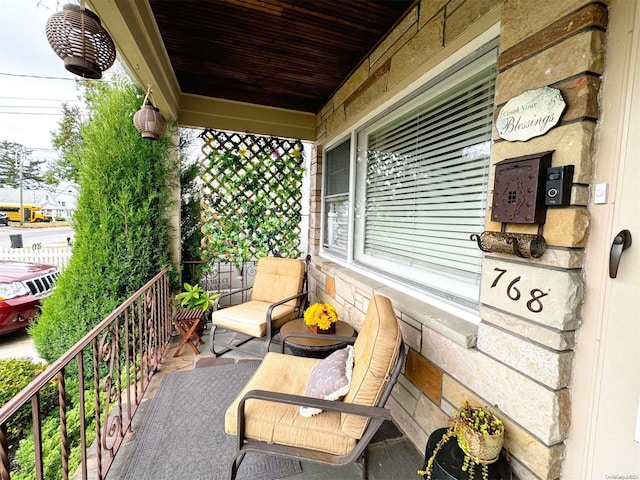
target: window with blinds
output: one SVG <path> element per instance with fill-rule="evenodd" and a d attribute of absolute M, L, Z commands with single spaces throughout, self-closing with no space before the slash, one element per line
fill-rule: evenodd
<path fill-rule="evenodd" d="M 354 259 L 358 262 L 454 297 L 459 297 L 478 302 L 482 255 L 469 235 L 484 230 L 487 198 L 496 69 L 496 51 L 491 51 L 431 86 L 427 90 L 358 133 L 358 157 L 356 172 Z"/>
<path fill-rule="evenodd" d="M 341 256 L 346 256 L 348 241 L 349 197 L 350 146 L 351 142 L 347 140 L 328 150 L 325 156 L 324 213 L 323 245 L 325 249 Z"/>

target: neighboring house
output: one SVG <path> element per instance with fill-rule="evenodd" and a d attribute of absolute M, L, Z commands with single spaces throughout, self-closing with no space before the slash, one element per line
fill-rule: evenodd
<path fill-rule="evenodd" d="M 70 220 L 77 206 L 77 202 L 79 193 L 79 186 L 71 182 L 63 182 L 58 185 L 52 194 L 52 198 L 56 205 L 57 205 L 56 210 L 52 210 L 52 214 L 54 218 L 59 217 L 65 218 L 66 220 Z"/>
<path fill-rule="evenodd" d="M 618 233 L 627 230 L 640 241 L 638 170 L 640 107 L 640 8 L 636 1 L 568 1 L 424 0 L 416 3 L 317 110 L 272 108 L 267 94 L 262 106 L 238 101 L 250 97 L 222 98 L 207 96 L 218 80 L 216 67 L 206 64 L 208 58 L 192 58 L 205 40 L 189 42 L 196 29 L 176 33 L 174 19 L 191 13 L 181 2 L 89 2 L 122 49 L 119 54 L 140 86 L 151 85 L 162 113 L 187 125 L 285 136 L 313 141 L 309 246 L 313 259 L 309 282 L 312 299 L 334 303 L 342 318 L 359 329 L 372 294 L 386 295 L 393 301 L 409 353 L 405 371 L 389 402 L 394 420 L 422 452 L 429 436 L 463 400 L 498 406 L 505 422 L 511 467 L 520 479 L 636 478 L 640 474 L 639 357 L 640 330 L 636 303 L 639 282 L 640 250 L 636 244 L 622 253 L 624 238 L 612 244 Z M 567 204 L 546 208 L 543 201 L 549 174 L 531 163 L 517 166 L 528 171 L 514 187 L 496 188 L 496 163 L 550 152 L 551 167 L 573 166 Z M 507 110 L 513 131 L 548 122 L 551 129 L 531 138 L 510 139 L 497 131 L 495 121 L 508 102 L 542 86 L 559 90 L 567 107 L 551 120 L 551 106 L 533 101 Z M 507 234 L 542 235 L 548 247 L 538 259 L 506 253 Z M 483 254 L 469 236 L 487 230 L 503 239 Z M 169 56 L 184 53 L 199 71 L 174 71 Z M 540 187 L 544 219 L 528 198 Z M 216 17 L 231 4 L 217 3 Z M 287 13 L 289 2 L 279 2 L 278 8 Z M 274 17 L 264 14 L 263 23 L 270 25 Z M 505 194 L 492 208 L 495 193 Z M 247 93 L 258 83 L 247 82 Z M 524 119 L 533 110 L 539 117 Z"/>
<path fill-rule="evenodd" d="M 71 182 L 64 182 L 51 189 L 23 189 L 22 198 L 23 203 L 27 203 L 41 206 L 45 214 L 49 215 L 54 219 L 59 218 L 70 220 L 77 206 L 77 200 L 79 192 L 79 186 Z M 0 202 L 20 203 L 20 190 L 17 188 L 0 188 Z"/>

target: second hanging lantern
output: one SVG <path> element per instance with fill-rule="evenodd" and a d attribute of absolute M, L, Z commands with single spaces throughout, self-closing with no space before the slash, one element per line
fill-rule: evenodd
<path fill-rule="evenodd" d="M 143 138 L 152 140 L 156 140 L 166 131 L 166 121 L 160 112 L 153 104 L 150 98 L 151 90 L 151 86 L 149 85 L 141 109 L 136 112 L 133 119 L 134 125 Z"/>

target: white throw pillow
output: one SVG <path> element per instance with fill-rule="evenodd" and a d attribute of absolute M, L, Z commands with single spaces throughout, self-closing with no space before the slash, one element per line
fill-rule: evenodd
<path fill-rule="evenodd" d="M 312 368 L 308 384 L 305 392 L 305 396 L 329 400 L 336 400 L 342 398 L 348 393 L 350 386 L 354 360 L 353 346 L 350 345 L 345 348 L 338 350 L 330 355 Z M 299 410 L 302 416 L 309 417 L 321 413 L 323 409 L 301 406 Z"/>

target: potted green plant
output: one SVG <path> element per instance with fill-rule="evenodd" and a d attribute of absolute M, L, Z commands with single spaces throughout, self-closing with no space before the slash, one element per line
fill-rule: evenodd
<path fill-rule="evenodd" d="M 433 469 L 433 463 L 437 454 L 447 441 L 455 436 L 459 446 L 465 454 L 462 470 L 468 473 L 469 480 L 475 479 L 475 466 L 482 465 L 482 479 L 487 480 L 488 476 L 488 465 L 498 460 L 504 441 L 504 423 L 487 407 L 473 406 L 466 400 L 459 410 L 455 411 L 449 421 L 450 425 L 448 429 L 436 445 L 423 470 L 418 471 L 418 474 L 429 480 Z"/>
<path fill-rule="evenodd" d="M 191 285 L 188 283 L 184 283 L 183 286 L 184 290 L 176 295 L 175 298 L 179 303 L 179 308 L 194 310 L 200 309 L 206 312 L 215 304 L 215 300 L 220 294 L 213 294 L 205 290 L 199 285 Z M 203 316 L 201 324 L 198 328 L 198 333 L 201 335 L 207 322 Z"/>

